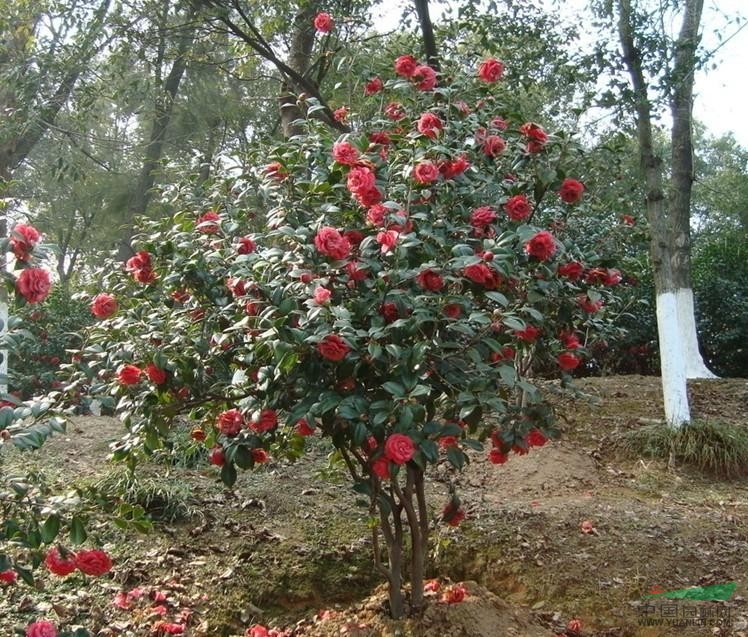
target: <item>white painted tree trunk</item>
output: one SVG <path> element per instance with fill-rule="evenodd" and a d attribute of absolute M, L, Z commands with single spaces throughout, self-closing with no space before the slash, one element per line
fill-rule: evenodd
<path fill-rule="evenodd" d="M 0 342 L 3 341 L 7 333 L 7 328 L 9 316 L 6 291 L 4 288 L 0 290 Z M 8 351 L 3 346 L 0 350 L 0 393 L 5 394 L 9 391 L 6 381 L 8 370 Z"/>
<path fill-rule="evenodd" d="M 679 288 L 675 292 L 677 306 L 678 326 L 684 354 L 686 371 L 686 377 L 690 379 L 711 379 L 718 378 L 706 366 L 699 350 L 697 336 L 695 317 L 693 293 L 691 288 Z"/>
<path fill-rule="evenodd" d="M 690 414 L 687 390 L 686 375 L 686 360 L 679 325 L 679 309 L 676 292 L 668 291 L 656 295 L 656 309 L 660 351 L 661 375 L 666 422 L 672 427 L 678 428 L 690 422 Z"/>

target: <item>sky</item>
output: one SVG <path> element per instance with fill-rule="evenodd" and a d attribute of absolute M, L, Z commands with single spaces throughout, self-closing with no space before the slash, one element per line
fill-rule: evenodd
<path fill-rule="evenodd" d="M 748 26 L 741 29 L 739 25 L 728 23 L 728 18 L 739 15 L 748 21 L 748 0 L 705 0 L 703 19 L 703 47 L 708 51 L 717 50 L 712 59 L 717 68 L 711 68 L 711 64 L 704 70 L 697 73 L 695 84 L 694 117 L 705 125 L 710 134 L 717 136 L 731 132 L 742 146 L 748 148 L 748 59 Z M 376 22 L 380 29 L 387 30 L 397 27 L 402 5 L 398 0 L 384 0 L 382 7 L 383 17 Z M 584 8 L 588 0 L 561 0 L 563 16 L 583 26 L 588 22 Z M 439 5 L 431 3 L 432 18 L 435 22 L 440 14 Z M 723 39 L 722 46 L 714 30 L 721 32 Z M 552 7 L 552 0 L 539 0 L 546 5 Z M 591 32 L 585 39 L 589 41 L 595 37 Z"/>

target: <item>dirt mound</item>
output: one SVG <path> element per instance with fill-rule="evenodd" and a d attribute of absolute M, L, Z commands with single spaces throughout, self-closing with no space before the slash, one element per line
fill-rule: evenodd
<path fill-rule="evenodd" d="M 386 594 L 383 588 L 360 604 L 342 611 L 322 614 L 326 618 L 307 627 L 299 626 L 295 634 L 307 637 L 337 637 L 343 635 L 350 637 L 441 637 L 446 636 L 495 637 L 548 637 L 548 630 L 535 622 L 529 610 L 509 604 L 475 582 L 467 582 L 463 584 L 468 594 L 460 603 L 445 603 L 437 596 L 433 597 L 421 618 L 396 621 L 387 618 L 384 612 Z"/>

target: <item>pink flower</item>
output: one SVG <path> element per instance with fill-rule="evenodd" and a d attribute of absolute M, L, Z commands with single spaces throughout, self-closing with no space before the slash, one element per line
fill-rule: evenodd
<path fill-rule="evenodd" d="M 540 231 L 529 240 L 525 245 L 525 251 L 528 255 L 536 258 L 541 261 L 549 260 L 555 253 L 557 249 L 555 240 L 552 234 L 547 231 Z"/>
<path fill-rule="evenodd" d="M 409 436 L 402 434 L 396 433 L 390 435 L 385 442 L 384 449 L 384 456 L 389 460 L 396 464 L 401 465 L 409 461 L 415 453 L 416 449 L 415 444 Z"/>
<path fill-rule="evenodd" d="M 346 141 L 334 143 L 332 151 L 333 159 L 340 164 L 352 166 L 359 160 L 360 154 L 357 148 L 348 142 Z"/>
<path fill-rule="evenodd" d="M 470 167 L 470 163 L 463 154 L 457 158 L 451 161 L 447 161 L 440 163 L 439 168 L 440 172 L 445 179 L 452 179 L 462 174 Z"/>
<path fill-rule="evenodd" d="M 420 65 L 415 70 L 411 77 L 416 83 L 417 88 L 422 91 L 429 91 L 435 88 L 437 82 L 436 71 L 431 67 L 427 65 Z"/>
<path fill-rule="evenodd" d="M 354 282 L 359 282 L 365 280 L 368 276 L 368 271 L 365 267 L 361 267 L 361 263 L 355 260 L 347 263 L 345 267 L 346 272 L 350 278 Z"/>
<path fill-rule="evenodd" d="M 54 623 L 50 621 L 37 621 L 27 625 L 25 633 L 26 637 L 58 637 L 58 632 Z"/>
<path fill-rule="evenodd" d="M 267 176 L 275 179 L 281 181 L 288 177 L 288 173 L 281 163 L 276 161 L 269 164 L 265 166 L 264 171 Z"/>
<path fill-rule="evenodd" d="M 470 222 L 473 227 L 485 227 L 496 221 L 497 217 L 496 212 L 489 206 L 482 206 L 473 210 L 470 217 Z"/>
<path fill-rule="evenodd" d="M 118 307 L 117 301 L 113 295 L 106 293 L 100 293 L 93 298 L 90 307 L 92 313 L 96 318 L 103 319 L 109 318 L 117 311 Z"/>
<path fill-rule="evenodd" d="M 452 604 L 462 602 L 465 598 L 467 594 L 467 588 L 462 584 L 457 584 L 449 587 L 443 594 L 440 601 L 448 604 Z"/>
<path fill-rule="evenodd" d="M 365 85 L 364 89 L 364 93 L 367 97 L 375 94 L 383 90 L 383 83 L 380 77 L 374 77 L 368 81 Z"/>
<path fill-rule="evenodd" d="M 413 76 L 419 66 L 417 61 L 412 55 L 403 55 L 396 58 L 394 65 L 395 72 L 398 76 L 409 78 Z"/>
<path fill-rule="evenodd" d="M 317 348 L 319 352 L 325 359 L 336 362 L 343 360 L 351 350 L 350 346 L 339 336 L 335 334 L 329 334 L 318 344 Z"/>
<path fill-rule="evenodd" d="M 338 230 L 332 227 L 327 226 L 320 229 L 316 235 L 314 240 L 316 249 L 321 253 L 334 259 L 344 259 L 350 255 L 351 247 L 350 242 L 346 238 L 342 236 Z"/>
<path fill-rule="evenodd" d="M 527 197 L 523 194 L 519 194 L 508 199 L 504 206 L 504 210 L 509 218 L 515 221 L 521 221 L 527 218 L 532 213 L 532 208 L 528 201 Z"/>
<path fill-rule="evenodd" d="M 505 119 L 499 116 L 496 116 L 491 120 L 490 125 L 491 127 L 502 131 L 508 129 L 508 124 Z"/>
<path fill-rule="evenodd" d="M 347 106 L 341 106 L 333 111 L 333 119 L 338 122 L 343 123 L 347 122 L 348 113 L 349 115 L 349 110 Z"/>
<path fill-rule="evenodd" d="M 376 241 L 381 245 L 381 252 L 385 254 L 393 250 L 397 244 L 399 233 L 393 230 L 386 230 L 388 231 L 379 232 L 376 237 Z"/>
<path fill-rule="evenodd" d="M 372 189 L 376 187 L 376 177 L 374 172 L 369 168 L 365 166 L 355 166 L 349 172 L 347 178 L 347 187 L 350 192 L 355 193 Z"/>
<path fill-rule="evenodd" d="M 635 218 L 632 216 L 627 214 L 623 214 L 621 218 L 622 223 L 629 226 L 634 226 L 636 222 Z"/>
<path fill-rule="evenodd" d="M 221 433 L 229 437 L 235 437 L 240 431 L 244 424 L 244 418 L 241 412 L 237 409 L 230 409 L 220 413 L 217 420 L 217 427 Z"/>
<path fill-rule="evenodd" d="M 28 303 L 34 304 L 43 301 L 49 294 L 51 287 L 51 283 L 49 274 L 47 270 L 40 268 L 28 268 L 23 270 L 16 280 L 16 290 L 25 298 Z"/>
<path fill-rule="evenodd" d="M 152 268 L 151 254 L 146 251 L 140 251 L 126 261 L 126 271 L 130 273 L 136 281 L 143 284 L 147 284 L 155 281 L 156 275 Z"/>
<path fill-rule="evenodd" d="M 248 236 L 244 236 L 239 239 L 237 243 L 237 253 L 241 255 L 245 255 L 254 252 L 256 248 L 256 244 L 252 238 Z"/>
<path fill-rule="evenodd" d="M 330 14 L 325 12 L 319 12 L 315 17 L 313 23 L 316 30 L 321 33 L 328 33 L 332 30 L 334 26 L 334 22 Z"/>
<path fill-rule="evenodd" d="M 439 591 L 441 587 L 440 581 L 436 579 L 432 579 L 424 582 L 424 592 L 429 593 L 435 593 Z"/>
<path fill-rule="evenodd" d="M 439 135 L 443 128 L 443 122 L 435 113 L 428 112 L 421 115 L 418 122 L 417 127 L 418 131 L 427 137 L 434 139 Z"/>
<path fill-rule="evenodd" d="M 11 232 L 10 243 L 15 256 L 20 261 L 27 261 L 35 245 L 40 241 L 41 237 L 40 233 L 33 226 L 25 224 L 17 224 Z"/>
<path fill-rule="evenodd" d="M 559 196 L 565 203 L 570 204 L 578 203 L 582 198 L 585 189 L 583 184 L 574 179 L 566 178 L 562 183 L 559 192 Z"/>
<path fill-rule="evenodd" d="M 440 174 L 436 165 L 430 161 L 422 161 L 415 166 L 414 173 L 414 177 L 417 182 L 421 184 L 428 184 L 437 180 Z"/>
<path fill-rule="evenodd" d="M 313 301 L 319 305 L 324 305 L 330 302 L 332 294 L 330 290 L 319 285 L 314 291 L 313 296 Z"/>
<path fill-rule="evenodd" d="M 131 364 L 125 364 L 118 370 L 117 375 L 118 382 L 123 385 L 132 385 L 136 384 L 140 381 L 142 370 L 136 366 Z"/>
<path fill-rule="evenodd" d="M 505 70 L 504 63 L 494 58 L 488 58 L 480 64 L 478 71 L 478 78 L 487 83 L 492 83 L 501 79 Z"/>
<path fill-rule="evenodd" d="M 368 222 L 375 226 L 383 226 L 385 221 L 386 216 L 390 211 L 384 206 L 380 204 L 376 204 L 369 208 L 366 216 Z"/>
<path fill-rule="evenodd" d="M 109 572 L 112 567 L 112 561 L 108 554 L 101 550 L 95 549 L 93 550 L 82 550 L 77 553 L 75 559 L 76 565 L 79 570 L 89 576 L 100 576 Z"/>
<path fill-rule="evenodd" d="M 603 280 L 603 284 L 607 286 L 614 286 L 619 284 L 622 280 L 622 276 L 620 271 L 616 269 L 608 269 L 605 276 Z"/>
<path fill-rule="evenodd" d="M 585 520 L 580 523 L 580 529 L 582 533 L 587 534 L 595 534 L 596 530 L 593 524 L 590 520 Z"/>

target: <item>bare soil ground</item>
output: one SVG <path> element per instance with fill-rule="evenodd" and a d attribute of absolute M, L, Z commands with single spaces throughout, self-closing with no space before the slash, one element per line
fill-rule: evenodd
<path fill-rule="evenodd" d="M 581 635 L 652 637 L 670 635 L 748 636 L 748 480 L 721 481 L 680 466 L 669 472 L 661 461 L 618 458 L 611 450 L 611 435 L 661 417 L 660 379 L 637 376 L 579 379 L 577 396 L 547 387 L 562 416 L 563 438 L 496 467 L 476 453 L 464 472 L 455 475 L 446 464 L 436 467 L 429 495 L 436 516 L 446 500 L 449 481 L 455 481 L 468 517 L 459 528 L 435 527 L 430 577 L 439 578 L 442 589 L 463 581 L 468 594 L 463 602 L 447 605 L 435 592 L 423 617 L 405 622 L 388 621 L 384 612 L 386 593 L 372 566 L 365 508 L 358 507 L 343 472 L 327 465 L 327 449 L 319 442 L 299 464 L 274 464 L 262 471 L 242 475 L 232 491 L 220 486 L 214 467 L 181 468 L 152 463 L 145 468 L 155 479 L 184 489 L 195 514 L 177 523 L 157 524 L 149 535 L 118 529 L 94 518 L 91 524 L 92 543 L 104 545 L 116 559 L 112 576 L 92 581 L 54 579 L 42 574 L 37 591 L 22 585 L 4 589 L 0 604 L 0 637 L 42 616 L 85 627 L 100 636 L 151 636 L 158 621 L 186 622 L 189 637 L 239 636 L 254 622 L 285 629 L 289 635 L 527 637 L 577 634 L 565 628 L 572 617 L 581 620 Z M 122 434 L 120 423 L 110 418 L 76 418 L 67 431 L 34 454 L 10 454 L 5 470 L 39 468 L 58 489 L 90 483 L 114 470 L 106 461 L 108 445 Z M 694 415 L 748 426 L 748 380 L 726 379 L 691 383 L 690 390 Z M 667 590 L 737 581 L 738 589 L 729 602 L 641 601 L 654 587 Z M 703 615 L 711 626 L 653 625 L 666 618 L 693 621 Z M 114 604 L 116 594 L 136 592 Z"/>

